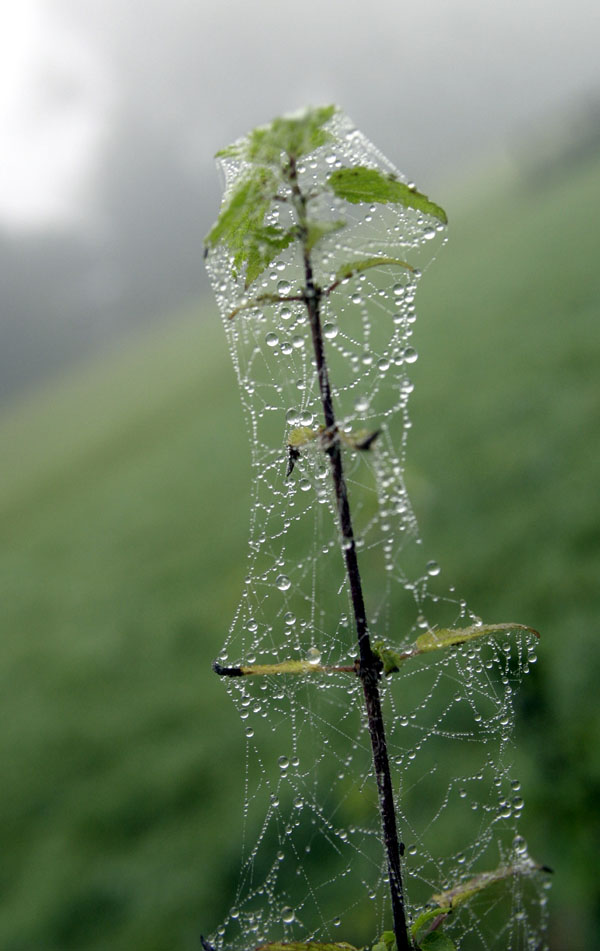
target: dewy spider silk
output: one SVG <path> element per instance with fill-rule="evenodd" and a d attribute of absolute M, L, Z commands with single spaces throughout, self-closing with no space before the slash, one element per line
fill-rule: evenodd
<path fill-rule="evenodd" d="M 542 949 L 546 899 L 544 877 L 517 828 L 524 799 L 511 765 L 514 691 L 534 657 L 536 634 L 519 623 L 483 623 L 444 583 L 439 566 L 425 555 L 404 482 L 411 367 L 418 357 L 412 342 L 417 283 L 445 238 L 446 216 L 442 208 L 414 188 L 338 109 L 327 107 L 273 121 L 219 153 L 226 189 L 219 218 L 207 238 L 207 262 L 237 374 L 252 456 L 252 499 L 246 575 L 239 605 L 215 666 L 239 710 L 247 743 L 244 775 L 228 778 L 245 786 L 240 871 L 232 907 L 209 941 L 215 948 L 250 949 L 274 942 L 273 951 L 288 942 L 370 945 L 385 931 L 382 951 L 395 939 L 399 948 Z M 375 738 L 368 690 L 380 706 L 386 734 Z"/>

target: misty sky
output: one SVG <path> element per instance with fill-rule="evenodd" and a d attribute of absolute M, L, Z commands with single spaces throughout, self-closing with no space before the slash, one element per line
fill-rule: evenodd
<path fill-rule="evenodd" d="M 206 194 L 219 198 L 211 159 L 215 150 L 256 124 L 306 104 L 336 101 L 405 173 L 426 188 L 433 180 L 450 177 L 532 133 L 548 115 L 600 90 L 600 5 L 597 0 L 573 0 L 568 4 L 526 0 L 421 0 L 411 3 L 389 0 L 309 0 L 299 3 L 276 0 L 32 0 L 5 1 L 0 17 L 0 148 L 3 170 L 0 180 L 0 221 L 33 227 L 65 217 L 85 219 L 87 212 L 102 213 L 94 204 L 94 176 L 118 123 L 133 120 L 151 131 L 195 170 Z"/>

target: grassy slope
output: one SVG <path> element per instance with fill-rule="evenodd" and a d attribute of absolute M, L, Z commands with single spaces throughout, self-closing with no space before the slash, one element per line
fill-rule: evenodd
<path fill-rule="evenodd" d="M 2 816 L 4 850 L 0 947 L 8 949 L 197 947 L 196 927 L 219 898 L 219 876 L 213 872 L 215 834 L 204 843 L 206 811 L 213 807 L 218 826 L 226 828 L 229 811 L 239 814 L 239 794 L 214 766 L 241 745 L 236 721 L 207 666 L 219 647 L 244 568 L 237 558 L 247 522 L 247 466 L 236 389 L 217 320 L 209 329 L 195 314 L 160 336 L 133 346 L 117 360 L 81 373 L 7 419 L 3 425 L 2 572 L 9 598 L 4 599 L 1 677 L 6 715 L 1 739 L 4 768 Z M 233 466 L 241 485 L 230 501 L 223 494 L 223 473 Z M 220 700 L 218 729 L 205 729 L 215 699 Z M 237 854 L 236 845 L 223 844 L 224 856 Z"/>
<path fill-rule="evenodd" d="M 231 897 L 239 848 L 228 830 L 238 828 L 243 747 L 240 727 L 208 665 L 229 622 L 243 577 L 249 472 L 238 398 L 218 322 L 210 307 L 145 340 L 132 341 L 119 356 L 88 367 L 7 414 L 0 424 L 3 466 L 0 477 L 1 575 L 4 581 L 0 674 L 5 713 L 0 744 L 3 765 L 0 946 L 7 951 L 138 951 L 198 948 L 198 929 L 211 930 Z M 537 855 L 558 868 L 555 906 L 562 922 L 592 914 L 595 850 L 592 825 L 600 782 L 600 719 L 595 711 L 599 661 L 595 635 L 600 548 L 597 493 L 600 452 L 595 440 L 600 399 L 597 382 L 600 224 L 593 212 L 600 196 L 600 165 L 527 193 L 523 184 L 500 178 L 477 198 L 446 200 L 452 219 L 451 243 L 422 282 L 409 480 L 427 548 L 483 617 L 522 620 L 542 628 L 541 661 L 523 693 L 522 770 L 528 803 L 524 820 Z M 584 947 L 585 919 L 568 940 L 559 922 L 555 947 Z"/>

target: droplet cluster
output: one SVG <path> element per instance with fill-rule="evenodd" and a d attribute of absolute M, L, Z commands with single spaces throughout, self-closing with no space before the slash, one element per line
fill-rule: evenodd
<path fill-rule="evenodd" d="M 248 291 L 226 251 L 217 248 L 207 260 L 239 383 L 252 460 L 252 498 L 246 574 L 242 595 L 218 661 L 224 665 L 276 664 L 295 658 L 315 669 L 304 676 L 235 677 L 226 683 L 243 719 L 247 754 L 241 868 L 233 907 L 212 939 L 216 948 L 244 950 L 274 940 L 344 940 L 367 944 L 389 924 L 387 888 L 369 740 L 360 685 L 353 673 L 316 670 L 352 665 L 358 653 L 351 604 L 328 459 L 319 429 L 323 417 L 305 304 L 300 299 L 253 305 L 257 296 L 299 297 L 303 287 L 302 259 L 297 247 L 289 246 Z M 315 279 L 323 289 L 333 284 L 340 264 L 379 254 L 409 261 L 413 270 L 379 267 L 348 278 L 322 299 L 322 324 L 372 638 L 405 648 L 426 629 L 474 623 L 476 617 L 444 582 L 444 571 L 424 554 L 404 480 L 411 368 L 418 356 L 412 342 L 417 282 L 444 238 L 440 228 L 415 211 L 388 206 L 346 205 L 325 196 L 315 199 L 320 218 L 344 216 L 349 226 L 325 239 L 314 257 Z M 410 910 L 420 908 L 434 893 L 504 861 L 528 864 L 527 847 L 516 826 L 524 804 L 511 764 L 514 692 L 535 656 L 529 636 L 523 634 L 423 660 L 417 658 L 381 686 L 397 802 L 399 829 L 405 845 L 405 882 Z M 519 877 L 481 920 L 467 905 L 454 916 L 452 933 L 463 949 L 541 947 L 545 903 L 528 876 Z M 301 189 L 311 194 L 331 170 L 360 163 L 403 177 L 340 112 L 330 123 L 336 142 L 308 156 L 299 169 Z M 243 163 L 227 158 L 222 164 L 228 190 L 244 172 Z M 302 427 L 308 431 L 289 472 L 288 441 Z M 268 223 L 290 224 L 290 206 L 278 201 Z M 362 437 L 378 432 L 369 450 L 356 449 Z"/>

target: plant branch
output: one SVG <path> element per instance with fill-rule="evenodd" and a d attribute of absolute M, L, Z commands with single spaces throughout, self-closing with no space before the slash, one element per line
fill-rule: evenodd
<path fill-rule="evenodd" d="M 401 867 L 401 847 L 398 837 L 393 789 L 378 685 L 382 664 L 371 645 L 347 489 L 344 476 L 340 439 L 331 438 L 325 450 L 329 456 L 337 504 L 343 552 L 349 583 L 359 649 L 360 660 L 358 674 L 362 683 L 371 741 L 374 767 L 378 790 L 383 839 L 387 861 L 395 937 L 398 951 L 411 951 L 405 911 Z M 304 297 L 309 319 L 326 430 L 334 437 L 338 431 L 332 397 L 320 318 L 320 303 L 323 291 L 315 285 L 307 238 L 306 198 L 299 188 L 295 159 L 291 155 L 284 171 L 292 189 L 292 202 L 297 216 L 299 235 L 302 242 L 305 280 Z"/>
<path fill-rule="evenodd" d="M 358 665 L 334 666 L 316 664 L 303 660 L 293 660 L 272 664 L 222 667 L 217 661 L 213 662 L 213 671 L 221 676 L 235 677 L 242 676 L 254 676 L 277 675 L 283 674 L 290 675 L 341 673 L 358 674 Z"/>

